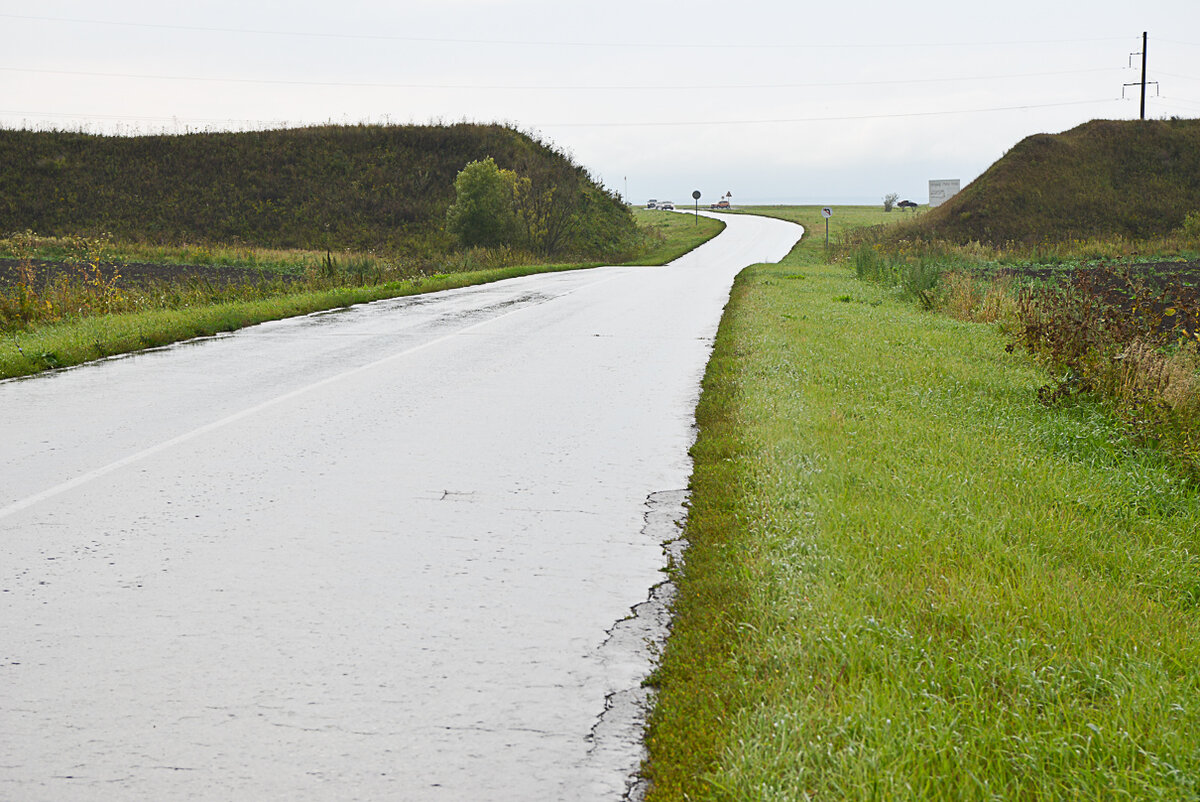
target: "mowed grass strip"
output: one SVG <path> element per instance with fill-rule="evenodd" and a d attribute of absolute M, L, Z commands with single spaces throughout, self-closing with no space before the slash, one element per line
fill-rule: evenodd
<path fill-rule="evenodd" d="M 651 800 L 960 799 L 1196 799 L 1200 788 L 1200 508 L 1197 493 L 1156 454 L 1131 443 L 1094 407 L 1047 408 L 1036 402 L 1035 389 L 1046 380 L 1020 355 L 1009 355 L 995 330 L 924 313 L 852 278 L 846 268 L 821 265 L 815 225 L 805 243 L 781 265 L 752 267 L 738 277 L 703 385 L 685 565 L 679 573 L 674 628 L 655 680 L 660 693 L 648 736 Z"/>

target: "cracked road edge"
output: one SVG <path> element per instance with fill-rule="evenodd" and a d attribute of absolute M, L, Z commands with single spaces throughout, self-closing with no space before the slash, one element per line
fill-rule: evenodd
<path fill-rule="evenodd" d="M 605 698 L 605 706 L 589 733 L 589 760 L 594 765 L 621 769 L 625 778 L 622 802 L 641 802 L 647 789 L 646 779 L 641 776 L 641 765 L 646 756 L 644 733 L 648 716 L 654 701 L 654 691 L 643 683 L 656 665 L 669 635 L 675 587 L 665 570 L 668 566 L 681 564 L 686 543 L 681 534 L 687 511 L 688 490 L 671 490 L 652 493 L 647 497 L 642 534 L 661 544 L 664 554 L 664 580 L 650 588 L 646 600 L 632 607 L 629 615 L 614 624 L 597 653 L 611 684 Z"/>

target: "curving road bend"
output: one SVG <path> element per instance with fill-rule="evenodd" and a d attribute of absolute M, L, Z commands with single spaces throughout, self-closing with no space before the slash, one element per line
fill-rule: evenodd
<path fill-rule="evenodd" d="M 649 496 L 686 487 L 695 402 L 713 336 L 733 278 L 743 266 L 784 256 L 803 233 L 796 225 L 762 218 L 727 215 L 724 234 L 665 268 L 606 268 L 546 275 L 307 316 L 0 385 L 0 798 L 25 800 L 122 799 L 620 799 L 641 756 L 637 716 L 605 726 L 606 706 L 645 675 L 649 658 L 636 636 L 615 650 L 610 634 L 661 578 L 664 534 L 646 525 Z"/>

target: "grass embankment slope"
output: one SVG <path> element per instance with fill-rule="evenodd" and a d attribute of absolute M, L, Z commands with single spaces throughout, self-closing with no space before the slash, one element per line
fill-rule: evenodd
<path fill-rule="evenodd" d="M 443 253 L 455 245 L 444 229 L 446 211 L 455 198 L 454 177 L 468 162 L 492 156 L 500 167 L 516 171 L 542 185 L 556 185 L 563 205 L 582 194 L 616 205 L 616 199 L 593 183 L 587 171 L 547 145 L 505 126 L 460 124 L 444 126 L 327 126 L 265 131 L 123 137 L 0 129 L 0 233 L 30 229 L 43 236 L 112 234 L 116 240 L 165 244 L 198 243 L 320 250 L 373 250 L 401 253 Z"/>
<path fill-rule="evenodd" d="M 994 245 L 1114 238 L 1144 239 L 1178 230 L 1187 214 L 1200 208 L 1200 119 L 1147 121 L 1095 120 L 1059 134 L 1038 134 L 1025 138 L 958 194 L 912 223 L 898 235 L 963 243 L 973 241 Z"/>
<path fill-rule="evenodd" d="M 679 575 L 674 628 L 656 679 L 660 692 L 649 735 L 651 800 L 1196 798 L 1200 781 L 1200 500 L 1163 458 L 1126 440 L 1099 409 L 1085 402 L 1046 408 L 1034 393 L 1046 378 L 1021 354 L 1007 354 L 995 328 L 929 314 L 823 260 L 819 211 L 796 210 L 810 234 L 782 264 L 751 267 L 738 277 L 702 388 L 685 567 Z"/>

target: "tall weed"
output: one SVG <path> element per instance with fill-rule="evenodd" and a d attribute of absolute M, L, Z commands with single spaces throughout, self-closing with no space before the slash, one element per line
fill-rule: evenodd
<path fill-rule="evenodd" d="M 937 255 L 911 252 L 905 250 L 887 251 L 877 245 L 862 243 L 851 252 L 856 275 L 860 279 L 874 282 L 898 289 L 904 297 L 917 302 L 927 309 L 935 308 L 938 289 L 942 275 L 946 268 L 943 259 Z"/>
<path fill-rule="evenodd" d="M 938 305 L 938 310 L 958 320 L 1003 324 L 1007 329 L 1016 318 L 1016 282 L 1011 276 L 996 276 L 986 279 L 968 270 L 953 270 L 945 273 L 942 278 L 942 289 Z"/>

